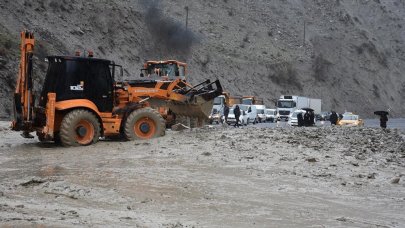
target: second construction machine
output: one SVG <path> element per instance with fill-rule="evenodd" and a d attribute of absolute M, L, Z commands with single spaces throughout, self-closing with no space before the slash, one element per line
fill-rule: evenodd
<path fill-rule="evenodd" d="M 21 57 L 18 77 L 14 99 L 14 119 L 12 125 L 13 130 L 22 131 L 24 137 L 31 137 L 29 133 L 35 131 L 40 141 L 59 141 L 66 146 L 74 146 L 87 145 L 97 142 L 100 137 L 112 137 L 121 136 L 128 140 L 141 139 L 147 139 L 164 135 L 165 131 L 165 122 L 161 115 L 150 107 L 149 99 L 158 99 L 168 102 L 170 109 L 193 116 L 209 116 L 203 107 L 212 104 L 213 99 L 223 92 L 219 80 L 212 82 L 208 80 L 196 86 L 189 85 L 181 78 L 168 81 L 158 80 L 128 81 L 118 82 L 114 80 L 116 72 L 122 73 L 122 67 L 109 60 L 94 58 L 91 53 L 88 57 L 76 56 L 48 56 L 47 59 L 49 64 L 41 94 L 37 102 L 33 93 L 32 72 L 33 65 L 34 35 L 28 32 L 21 32 Z"/>

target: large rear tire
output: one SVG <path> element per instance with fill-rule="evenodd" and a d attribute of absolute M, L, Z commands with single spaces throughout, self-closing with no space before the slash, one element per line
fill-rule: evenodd
<path fill-rule="evenodd" d="M 125 137 L 127 140 L 146 139 L 163 136 L 165 135 L 165 121 L 161 115 L 155 110 L 151 108 L 147 107 L 145 108 L 139 109 L 132 112 L 127 118 L 125 123 L 124 132 Z"/>
<path fill-rule="evenodd" d="M 63 146 L 82 146 L 89 145 L 98 141 L 100 136 L 100 124 L 97 118 L 94 114 L 89 111 L 82 109 L 76 109 L 66 114 L 63 119 L 61 125 L 59 134 L 60 140 Z"/>

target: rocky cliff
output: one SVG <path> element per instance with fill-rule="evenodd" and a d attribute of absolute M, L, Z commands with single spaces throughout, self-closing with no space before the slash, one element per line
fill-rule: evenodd
<path fill-rule="evenodd" d="M 268 106 L 273 106 L 275 100 L 282 94 L 300 95 L 323 99 L 323 110 L 352 111 L 369 118 L 374 110 L 391 108 L 393 116 L 404 116 L 405 108 L 405 56 L 405 28 L 405 3 L 400 0 L 385 1 L 375 0 L 214 0 L 195 1 L 179 0 L 156 1 L 106 0 L 89 1 L 77 0 L 46 0 L 40 1 L 18 0 L 2 0 L 0 4 L 0 102 L 4 108 L 0 110 L 0 117 L 9 119 L 12 108 L 12 97 L 18 64 L 19 52 L 19 32 L 23 29 L 32 30 L 36 36 L 35 82 L 40 86 L 47 68 L 43 58 L 49 54 L 73 54 L 75 50 L 93 50 L 96 56 L 110 59 L 125 66 L 125 78 L 137 78 L 143 61 L 153 59 L 178 59 L 189 63 L 189 79 L 196 83 L 206 78 L 219 78 L 227 90 L 234 94 L 258 95 L 264 98 Z M 188 22 L 186 27 L 186 9 L 188 9 Z"/>

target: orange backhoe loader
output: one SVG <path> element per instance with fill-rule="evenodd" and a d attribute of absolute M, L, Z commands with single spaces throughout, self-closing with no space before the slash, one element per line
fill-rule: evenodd
<path fill-rule="evenodd" d="M 198 106 L 193 105 L 186 107 L 183 105 L 181 109 L 174 107 L 169 103 L 159 98 L 155 97 L 148 100 L 152 107 L 157 110 L 162 115 L 166 122 L 166 126 L 170 127 L 177 122 L 184 122 L 192 127 L 193 126 L 199 127 L 203 125 L 207 119 L 207 115 L 206 114 L 210 112 L 212 107 L 212 103 L 204 102 L 204 105 Z M 149 80 L 162 81 L 168 84 L 168 82 L 173 81 L 177 79 L 183 79 L 183 86 L 191 86 L 186 83 L 186 76 L 187 64 L 176 60 L 161 60 L 159 61 L 149 61 L 145 62 L 143 68 L 140 75 L 145 80 Z M 189 117 L 188 121 L 180 117 Z M 140 83 L 138 86 L 142 86 Z"/>
<path fill-rule="evenodd" d="M 177 79 L 182 79 L 186 80 L 186 72 L 187 64 L 179 61 L 173 60 L 161 60 L 159 61 L 146 61 L 143 66 L 140 76 L 145 79 L 143 80 L 148 80 L 152 79 L 158 81 L 173 81 Z M 162 116 L 166 122 L 166 127 L 170 127 L 176 123 L 176 114 L 171 110 L 169 108 L 167 104 L 164 100 L 153 98 L 148 100 L 152 108 L 156 109 Z"/>
<path fill-rule="evenodd" d="M 182 78 L 167 81 L 161 80 L 137 80 L 118 82 L 114 81 L 116 70 L 122 75 L 122 67 L 109 60 L 93 58 L 91 53 L 88 57 L 76 56 L 48 56 L 47 60 L 49 64 L 45 80 L 39 100 L 35 102 L 32 90 L 32 77 L 34 41 L 33 33 L 21 32 L 21 57 L 18 78 L 14 98 L 14 119 L 12 123 L 12 130 L 23 131 L 23 137 L 30 137 L 29 133 L 35 131 L 40 141 L 60 141 L 62 145 L 69 146 L 89 145 L 98 141 L 100 136 L 105 137 L 122 136 L 128 140 L 139 139 L 147 139 L 164 135 L 165 131 L 165 123 L 161 115 L 155 110 L 151 108 L 148 100 L 155 99 L 167 102 L 168 107 L 176 113 L 189 114 L 193 116 L 208 116 L 210 110 L 205 113 L 205 106 L 212 105 L 213 99 L 223 92 L 219 80 L 212 82 L 208 80 L 195 86 L 188 85 Z"/>

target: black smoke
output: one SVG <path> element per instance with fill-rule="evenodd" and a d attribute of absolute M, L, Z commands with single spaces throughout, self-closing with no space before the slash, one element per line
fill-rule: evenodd
<path fill-rule="evenodd" d="M 142 2 L 146 9 L 145 17 L 145 21 L 147 28 L 154 39 L 156 48 L 164 48 L 165 52 L 172 53 L 179 53 L 186 54 L 190 53 L 191 48 L 193 44 L 194 44 L 200 41 L 195 34 L 189 29 L 187 29 L 185 25 L 186 12 L 184 9 L 184 21 L 185 22 L 181 23 L 167 16 L 163 12 L 162 5 L 160 4 L 160 0 L 154 0 L 150 1 L 142 1 Z"/>

